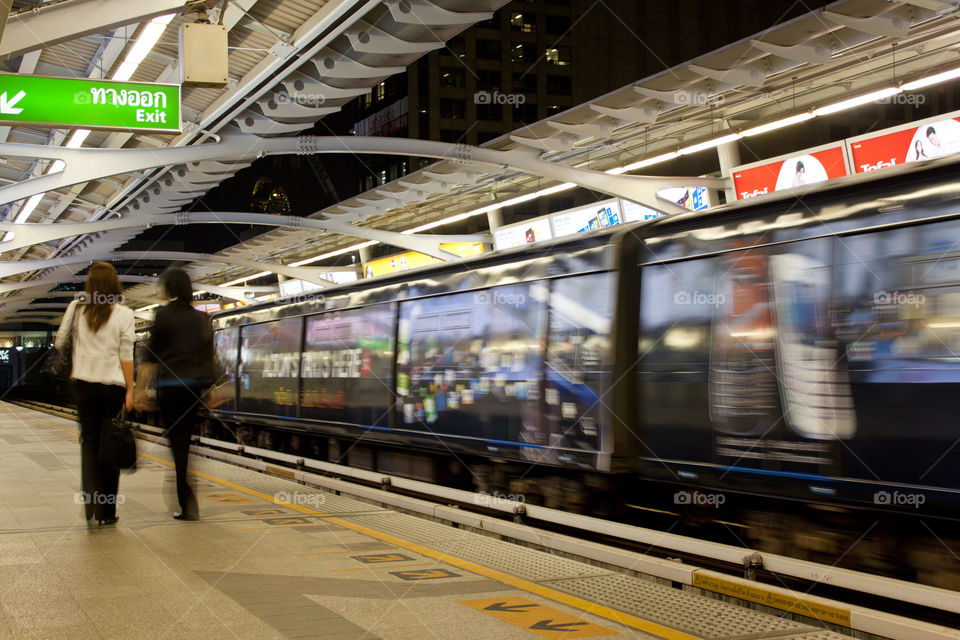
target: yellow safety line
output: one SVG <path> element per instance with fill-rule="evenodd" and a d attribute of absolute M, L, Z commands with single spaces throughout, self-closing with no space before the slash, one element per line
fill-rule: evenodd
<path fill-rule="evenodd" d="M 705 640 L 699 637 L 676 630 L 651 621 L 592 602 L 576 596 L 463 559 L 381 532 L 295 504 L 276 499 L 272 496 L 190 468 L 189 472 L 197 476 L 261 499 L 293 509 L 307 515 L 323 517 L 329 522 L 462 569 L 586 612 L 669 640 Z M 151 455 L 137 452 L 140 456 L 171 467 L 174 463 Z M 76 431 L 39 418 L 34 418 L 62 429 Z"/>

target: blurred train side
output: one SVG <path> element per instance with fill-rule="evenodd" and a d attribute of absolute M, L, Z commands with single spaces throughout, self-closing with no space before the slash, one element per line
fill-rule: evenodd
<path fill-rule="evenodd" d="M 955 418 L 960 408 L 960 194 L 955 161 L 842 182 L 822 190 L 612 230 L 325 290 L 322 295 L 221 313 L 214 319 L 218 353 L 235 383 L 235 399 L 211 413 L 211 420 L 233 431 L 294 435 L 294 444 L 310 439 L 318 456 L 359 466 L 435 480 L 447 474 L 445 460 L 477 488 L 524 489 L 528 478 L 587 479 L 599 493 L 629 486 L 618 479 L 643 478 L 695 489 L 960 518 L 960 429 Z"/>

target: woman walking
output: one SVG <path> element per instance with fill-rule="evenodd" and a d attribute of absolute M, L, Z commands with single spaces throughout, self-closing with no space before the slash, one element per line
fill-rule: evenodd
<path fill-rule="evenodd" d="M 174 458 L 179 510 L 172 515 L 178 519 L 195 520 L 199 517 L 196 497 L 187 479 L 187 465 L 190 442 L 196 426 L 196 416 L 203 395 L 214 380 L 214 353 L 212 325 L 208 315 L 191 307 L 193 289 L 188 274 L 179 268 L 170 268 L 160 275 L 158 295 L 163 305 L 157 310 L 148 346 L 145 352 L 138 392 L 145 391 L 148 379 L 156 378 L 157 406 L 163 420 Z"/>
<path fill-rule="evenodd" d="M 107 262 L 97 262 L 89 268 L 84 292 L 69 305 L 55 339 L 55 345 L 62 349 L 68 335 L 73 334 L 71 378 L 75 381 L 74 390 L 80 428 L 82 493 L 86 520 L 96 519 L 101 525 L 115 524 L 118 520 L 116 513 L 119 469 L 99 459 L 99 453 L 102 429 L 125 407 L 132 410 L 134 385 L 133 374 L 134 313 L 123 304 L 122 287 L 114 267 Z"/>

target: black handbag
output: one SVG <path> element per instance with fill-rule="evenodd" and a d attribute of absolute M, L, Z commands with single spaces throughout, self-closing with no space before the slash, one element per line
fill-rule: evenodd
<path fill-rule="evenodd" d="M 41 369 L 41 373 L 57 378 L 69 378 L 72 371 L 72 359 L 78 313 L 76 304 L 71 321 L 71 330 L 64 340 L 63 346 L 59 349 L 55 346 L 51 347 L 44 359 Z"/>
<path fill-rule="evenodd" d="M 120 469 L 132 469 L 136 468 L 137 458 L 136 442 L 133 432 L 133 426 L 127 419 L 126 408 L 121 408 L 120 412 L 113 419 L 105 421 L 102 427 L 99 451 L 99 461 Z"/>

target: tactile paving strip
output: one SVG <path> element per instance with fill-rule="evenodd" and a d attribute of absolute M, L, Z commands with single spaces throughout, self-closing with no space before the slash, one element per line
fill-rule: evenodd
<path fill-rule="evenodd" d="M 850 636 L 829 631 L 819 630 L 820 631 L 807 632 L 797 635 L 777 636 L 777 640 L 849 640 Z"/>
<path fill-rule="evenodd" d="M 436 549 L 454 556 L 534 582 L 568 579 L 581 579 L 588 576 L 599 576 L 612 574 L 608 570 L 558 556 L 495 539 L 477 535 L 472 539 L 440 542 L 432 546 Z"/>
<path fill-rule="evenodd" d="M 782 617 L 767 614 L 638 578 L 620 574 L 611 574 L 600 576 L 549 582 L 551 587 L 615 609 L 705 638 L 718 640 L 747 637 L 760 638 L 772 633 L 778 637 L 791 631 L 803 633 L 813 629 L 811 626 Z"/>
<path fill-rule="evenodd" d="M 396 536 L 410 542 L 427 546 L 434 547 L 437 542 L 445 540 L 483 537 L 476 534 L 472 534 L 452 526 L 430 521 L 400 513 L 386 511 L 381 514 L 374 514 L 351 516 L 344 517 L 344 519 L 369 528 Z"/>
<path fill-rule="evenodd" d="M 197 456 L 191 459 L 190 466 L 196 470 L 223 479 L 227 480 L 270 496 L 285 494 L 284 498 L 325 514 L 358 513 L 382 510 L 377 506 L 301 484 L 296 482 L 246 469 L 227 463 Z"/>
<path fill-rule="evenodd" d="M 345 519 L 451 555 L 531 581 L 541 581 L 609 574 L 607 570 L 540 551 L 511 544 L 504 541 L 404 514 L 392 514 L 353 516 Z"/>

